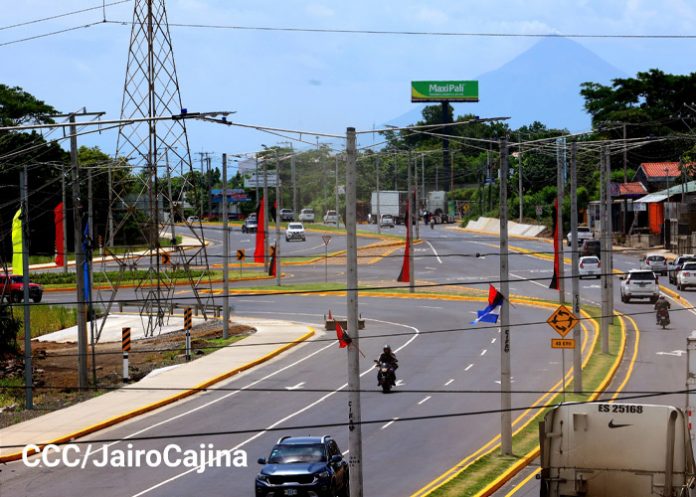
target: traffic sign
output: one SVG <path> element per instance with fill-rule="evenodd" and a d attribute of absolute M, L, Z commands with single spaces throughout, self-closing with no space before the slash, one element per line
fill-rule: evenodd
<path fill-rule="evenodd" d="M 322 235 L 322 240 L 327 247 L 331 239 L 331 236 L 329 235 Z"/>
<path fill-rule="evenodd" d="M 567 339 L 563 338 L 561 339 L 551 339 L 551 347 L 555 349 L 575 349 L 575 339 Z"/>
<path fill-rule="evenodd" d="M 160 261 L 162 265 L 167 265 L 171 263 L 171 257 L 169 253 L 165 252 L 164 252 L 160 254 Z"/>
<path fill-rule="evenodd" d="M 245 257 L 245 253 L 244 249 L 238 249 L 236 253 L 236 259 L 240 261 L 243 261 Z"/>
<path fill-rule="evenodd" d="M 560 335 L 564 337 L 576 326 L 579 320 L 567 307 L 560 305 L 547 320 L 547 323 Z"/>

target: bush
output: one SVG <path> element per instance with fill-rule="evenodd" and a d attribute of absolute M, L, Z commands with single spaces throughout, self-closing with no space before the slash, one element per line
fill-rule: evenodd
<path fill-rule="evenodd" d="M 18 352 L 17 337 L 21 328 L 21 324 L 20 320 L 14 317 L 9 311 L 9 307 L 0 303 L 0 354 L 8 353 L 15 354 Z"/>

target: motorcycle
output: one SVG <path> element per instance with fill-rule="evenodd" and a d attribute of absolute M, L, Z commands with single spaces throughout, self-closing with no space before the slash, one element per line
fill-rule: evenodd
<path fill-rule="evenodd" d="M 666 309 L 659 309 L 657 312 L 657 321 L 660 326 L 664 329 L 670 324 L 669 311 Z"/>
<path fill-rule="evenodd" d="M 395 371 L 394 366 L 386 362 L 380 362 L 375 359 L 376 366 L 374 367 L 378 368 L 378 385 L 382 387 L 383 393 L 389 393 L 392 387 L 394 387 L 396 383 Z"/>

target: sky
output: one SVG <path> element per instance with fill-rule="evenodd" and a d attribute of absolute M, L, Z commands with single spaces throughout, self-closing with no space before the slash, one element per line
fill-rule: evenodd
<path fill-rule="evenodd" d="M 433 2 L 411 0 L 349 1 L 293 0 L 168 0 L 166 4 L 169 23 L 227 26 L 237 29 L 202 27 L 170 27 L 183 105 L 190 111 L 235 111 L 232 121 L 303 131 L 305 142 L 317 143 L 316 133 L 343 135 L 347 126 L 367 131 L 411 110 L 410 80 L 443 80 L 474 79 L 505 64 L 538 42 L 539 38 L 289 32 L 239 28 L 292 28 L 429 32 L 539 34 L 653 34 L 696 35 L 696 2 L 685 0 L 444 0 Z M 3 15 L 0 24 L 0 83 L 20 87 L 65 113 L 81 109 L 106 112 L 105 119 L 117 119 L 120 113 L 131 27 L 110 21 L 131 21 L 134 0 L 105 7 L 107 23 L 101 23 L 105 15 L 99 0 L 30 0 L 16 1 L 0 0 Z M 573 39 L 628 75 L 655 67 L 676 75 L 694 72 L 696 39 L 677 40 L 577 38 Z M 273 134 L 199 122 L 188 122 L 191 153 L 210 152 L 217 161 L 222 153 L 235 154 L 250 152 L 286 140 Z M 116 151 L 116 133 L 80 137 L 80 144 L 98 146 L 108 153 Z M 92 7 L 99 9 L 17 27 L 12 25 Z M 89 24 L 98 24 L 32 40 L 13 42 L 26 38 Z M 362 135 L 360 145 L 369 145 L 374 135 Z M 310 146 L 296 142 L 296 149 Z"/>

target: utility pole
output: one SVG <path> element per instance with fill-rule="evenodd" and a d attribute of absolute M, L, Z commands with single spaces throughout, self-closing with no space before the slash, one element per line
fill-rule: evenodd
<path fill-rule="evenodd" d="M 606 213 L 607 204 L 606 199 L 608 195 L 606 174 L 605 159 L 607 152 L 607 147 L 603 146 L 601 150 L 600 161 L 600 224 L 601 229 L 600 234 L 600 250 L 603 270 L 602 275 L 601 311 L 600 322 L 601 348 L 602 353 L 607 354 L 609 350 L 609 340 L 608 333 L 609 315 L 610 311 L 609 306 L 609 297 L 608 293 L 609 279 L 607 268 L 607 259 L 608 255 L 607 248 L 607 211 Z"/>
<path fill-rule="evenodd" d="M 298 220 L 299 213 L 297 201 L 296 175 L 296 171 L 295 156 L 294 151 L 291 143 L 291 175 L 293 195 L 293 219 Z"/>
<path fill-rule="evenodd" d="M 347 349 L 348 388 L 349 394 L 348 410 L 349 424 L 349 472 L 351 497 L 363 497 L 362 448 L 362 434 L 360 392 L 360 367 L 359 344 L 358 316 L 358 273 L 356 223 L 356 141 L 355 128 L 349 127 L 347 131 L 346 156 L 346 220 L 347 242 L 347 269 L 346 273 L 347 299 L 347 317 L 348 331 L 352 339 L 352 344 Z"/>
<path fill-rule="evenodd" d="M 280 254 L 281 256 L 280 247 L 280 211 L 281 207 L 280 194 L 280 177 L 279 173 L 280 169 L 280 162 L 278 157 L 278 153 L 277 149 L 275 153 L 276 171 L 276 176 L 275 199 L 276 206 L 275 225 L 275 258 L 276 280 L 277 286 L 281 286 L 281 273 Z"/>
<path fill-rule="evenodd" d="M 522 166 L 523 154 L 522 149 L 522 145 L 520 136 L 518 135 L 519 146 L 518 159 L 518 186 L 519 208 L 519 213 L 518 220 L 521 225 L 523 221 L 523 187 Z"/>
<path fill-rule="evenodd" d="M 413 209 L 412 172 L 412 163 L 413 165 L 411 150 L 409 150 L 408 158 L 407 171 L 407 211 L 406 222 L 407 238 L 409 241 L 408 247 L 409 269 L 409 293 L 414 293 L 415 289 L 414 274 L 414 261 L 413 240 L 412 236 L 413 230 Z"/>
<path fill-rule="evenodd" d="M 424 156 L 426 154 L 421 154 L 421 186 L 422 190 L 421 191 L 422 195 L 421 197 L 421 201 L 424 205 L 425 207 L 426 201 L 425 181 L 425 177 L 424 170 L 425 169 Z"/>
<path fill-rule="evenodd" d="M 77 153 L 77 132 L 75 124 L 75 114 L 70 114 L 69 119 L 72 124 L 70 128 L 70 136 L 71 178 L 73 193 L 73 227 L 77 291 L 77 311 L 78 387 L 81 392 L 88 387 L 87 368 L 87 309 L 85 303 L 85 285 L 83 267 L 85 260 L 85 254 L 82 247 L 82 234 L 81 229 L 82 221 L 78 158 Z"/>
<path fill-rule="evenodd" d="M 111 160 L 107 168 L 108 194 L 107 226 L 106 245 L 112 249 L 114 245 L 114 238 L 113 213 L 112 209 L 113 201 L 113 187 L 112 166 L 112 162 Z M 66 263 L 65 269 L 67 272 L 67 249 L 66 251 L 65 257 Z M 67 240 L 67 238 L 64 233 L 64 240 Z M 64 227 L 65 225 L 65 215 L 64 217 Z M 172 198 L 170 192 L 170 199 Z M 173 225 L 173 219 L 172 221 L 172 227 Z"/>
<path fill-rule="evenodd" d="M 339 193 L 338 188 L 339 184 L 339 177 L 338 154 L 335 157 L 335 209 L 337 222 L 336 223 L 337 229 L 340 225 L 339 204 Z"/>
<path fill-rule="evenodd" d="M 212 201 L 211 190 L 212 186 L 211 167 L 211 157 L 206 157 L 207 167 L 207 176 L 206 180 L 207 188 L 206 196 L 208 197 L 208 219 L 210 219 L 212 212 Z"/>
<path fill-rule="evenodd" d="M 91 360 L 92 377 L 94 385 L 97 385 L 96 361 L 95 342 L 96 336 L 93 301 L 92 297 L 93 287 L 93 253 L 95 236 L 94 233 L 93 210 L 93 195 L 92 172 L 92 168 L 91 166 L 87 168 L 88 202 L 88 240 L 85 241 L 89 244 L 90 252 L 90 257 L 85 260 L 88 268 L 87 275 L 89 282 L 88 287 L 90 292 L 86 295 L 88 302 L 88 316 L 90 332 Z"/>
<path fill-rule="evenodd" d="M 229 232 L 228 225 L 227 176 L 227 153 L 222 153 L 222 187 L 223 191 L 222 200 L 223 232 L 223 338 L 226 339 L 229 337 L 229 316 L 230 312 L 229 303 Z"/>
<path fill-rule="evenodd" d="M 511 389 L 509 307 L 509 276 L 508 253 L 508 213 L 507 198 L 508 176 L 508 147 L 506 139 L 501 139 L 500 144 L 500 151 L 501 157 L 500 168 L 500 270 L 501 292 L 504 297 L 501 307 L 500 347 L 501 365 L 500 377 L 501 393 L 501 453 L 505 456 L 512 455 Z"/>
<path fill-rule="evenodd" d="M 377 232 L 381 235 L 381 224 L 380 201 L 380 159 L 378 156 L 376 159 L 376 197 L 377 228 Z"/>
<path fill-rule="evenodd" d="M 255 193 L 257 201 L 258 201 L 259 197 L 258 175 L 258 158 L 255 154 L 255 176 L 256 180 L 255 185 Z"/>
<path fill-rule="evenodd" d="M 414 179 L 413 184 L 414 196 L 414 200 L 415 208 L 414 206 L 415 216 L 414 215 L 415 222 L 415 238 L 420 240 L 419 225 L 419 217 L 420 211 L 418 185 L 418 164 L 417 159 L 414 159 L 413 165 L 414 171 Z"/>
<path fill-rule="evenodd" d="M 606 221 L 607 239 L 606 246 L 607 252 L 605 268 L 607 275 L 607 287 L 609 311 L 609 323 L 614 324 L 614 318 L 613 314 L 614 310 L 613 272 L 613 205 L 611 193 L 611 164 L 609 151 L 605 155 L 606 202 L 607 202 L 606 211 Z"/>
<path fill-rule="evenodd" d="M 61 178 L 62 200 L 62 214 L 63 222 L 62 226 L 63 236 L 63 248 L 64 260 L 63 273 L 67 275 L 68 269 L 68 250 L 67 227 L 67 212 L 66 195 L 65 172 L 65 166 L 63 163 L 62 168 Z"/>
<path fill-rule="evenodd" d="M 28 248 L 29 228 L 28 203 L 28 180 L 27 165 L 25 162 L 23 170 L 20 173 L 21 205 L 22 227 L 22 248 L 23 294 L 24 334 L 24 362 L 25 390 L 25 405 L 26 409 L 33 409 L 33 373 L 31 341 L 31 334 L 29 288 L 29 252 Z"/>
<path fill-rule="evenodd" d="M 624 183 L 627 183 L 627 142 L 626 123 L 622 123 L 623 133 L 623 169 Z M 623 202 L 622 217 L 622 222 L 621 231 L 625 234 L 627 231 L 627 216 L 628 200 L 625 198 Z"/>
<path fill-rule="evenodd" d="M 564 196 L 563 157 L 561 150 L 561 142 L 557 140 L 556 144 L 557 156 L 557 198 L 558 204 L 556 221 L 558 229 L 558 256 L 559 260 L 557 277 L 559 293 L 559 303 L 563 304 L 565 301 L 564 260 L 563 247 L 563 200 Z"/>
<path fill-rule="evenodd" d="M 267 170 L 267 162 L 264 158 L 263 163 L 263 208 L 263 218 L 264 220 L 262 228 L 264 231 L 264 269 L 266 273 L 268 273 L 269 263 L 269 242 L 268 237 L 269 233 L 268 228 L 268 216 L 269 212 L 268 207 L 268 193 Z M 257 229 L 259 228 L 257 224 Z"/>
<path fill-rule="evenodd" d="M 571 225 L 572 295 L 573 312 L 576 316 L 580 316 L 579 273 L 578 262 L 579 258 L 578 247 L 578 236 L 577 232 L 578 222 L 577 189 L 577 179 L 576 158 L 577 144 L 574 140 L 571 145 L 570 180 L 571 220 Z M 578 393 L 582 392 L 582 349 L 581 345 L 582 341 L 581 327 L 576 326 L 573 331 L 573 337 L 575 341 L 575 347 L 573 353 L 573 378 L 574 392 Z"/>

